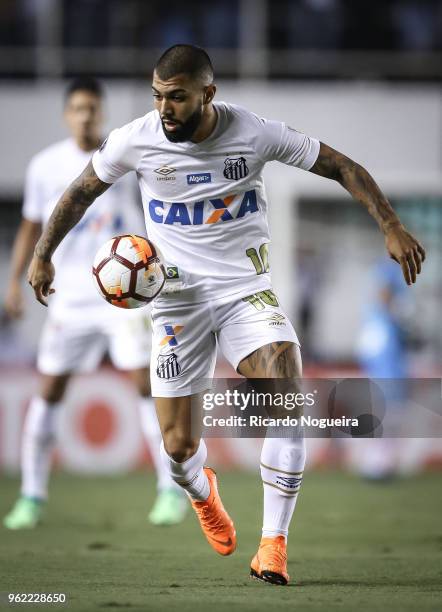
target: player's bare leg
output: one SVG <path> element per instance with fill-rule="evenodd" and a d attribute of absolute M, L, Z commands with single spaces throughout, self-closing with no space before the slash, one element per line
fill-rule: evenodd
<path fill-rule="evenodd" d="M 302 479 L 305 462 L 305 441 L 299 430 L 273 431 L 269 428 L 263 444 L 261 456 L 261 472 L 264 494 L 264 509 L 262 537 L 259 549 L 251 562 L 251 576 L 273 584 L 285 585 L 288 581 L 286 544 L 289 526 L 294 510 Z M 238 371 L 248 378 L 275 378 L 293 379 L 293 391 L 297 391 L 296 379 L 302 376 L 302 365 L 299 347 L 291 342 L 275 342 L 260 348 L 245 359 L 239 364 Z"/>
<path fill-rule="evenodd" d="M 64 396 L 70 376 L 69 372 L 61 375 L 41 375 L 39 394 L 32 398 L 25 420 L 22 438 L 21 462 L 22 478 L 21 495 L 10 512 L 4 519 L 4 526 L 10 529 L 23 529 L 35 527 L 41 520 L 43 506 L 47 498 L 52 453 L 56 432 L 56 420 L 59 406 Z"/>
<path fill-rule="evenodd" d="M 157 479 L 157 496 L 153 506 L 149 513 L 148 518 L 151 523 L 158 526 L 166 526 L 181 523 L 187 513 L 187 500 L 182 490 L 172 479 L 165 469 L 160 455 L 161 439 L 161 434 L 153 400 L 151 396 L 149 367 L 133 369 L 129 373 L 130 377 L 137 389 L 139 396 L 139 413 L 141 425 L 145 439 L 146 439 L 154 466 Z"/>
<path fill-rule="evenodd" d="M 186 491 L 199 520 L 202 530 L 211 546 L 221 555 L 228 555 L 234 552 L 236 545 L 236 532 L 232 521 L 223 506 L 217 488 L 217 481 L 215 473 L 212 469 L 204 466 L 207 455 L 207 450 L 205 444 L 200 435 L 201 421 L 201 404 L 199 396 L 187 396 L 175 398 L 156 398 L 156 407 L 163 438 L 162 453 L 164 464 L 172 479 Z"/>

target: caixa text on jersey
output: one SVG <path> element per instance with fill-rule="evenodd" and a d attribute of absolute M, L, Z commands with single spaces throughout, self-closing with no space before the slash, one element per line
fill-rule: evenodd
<path fill-rule="evenodd" d="M 250 213 L 254 213 L 258 211 L 258 207 L 256 190 L 253 189 L 241 194 L 230 195 L 223 198 L 213 198 L 202 200 L 187 204 L 182 202 L 166 202 L 155 199 L 150 200 L 148 204 L 148 212 L 152 220 L 156 223 L 188 225 L 192 225 L 213 224 L 219 222 L 223 222 L 241 218 Z"/>

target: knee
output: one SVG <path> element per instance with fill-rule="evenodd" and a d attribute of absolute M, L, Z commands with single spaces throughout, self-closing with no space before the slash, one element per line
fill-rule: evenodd
<path fill-rule="evenodd" d="M 198 440 L 193 439 L 191 436 L 172 428 L 165 431 L 163 435 L 164 448 L 169 456 L 175 461 L 181 463 L 190 458 L 198 449 Z"/>

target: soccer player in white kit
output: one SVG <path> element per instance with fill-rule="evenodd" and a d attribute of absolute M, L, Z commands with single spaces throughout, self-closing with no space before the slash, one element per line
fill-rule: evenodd
<path fill-rule="evenodd" d="M 213 101 L 215 93 L 212 65 L 204 50 L 190 45 L 176 45 L 167 50 L 157 62 L 153 77 L 154 111 L 113 132 L 82 173 L 63 194 L 35 250 L 28 277 L 38 300 L 46 305 L 55 269 L 50 259 L 61 240 L 79 221 L 92 202 L 124 174 L 135 170 L 142 195 L 149 238 L 158 246 L 174 276 L 154 304 L 151 384 L 163 437 L 162 456 L 172 478 L 186 490 L 210 545 L 222 555 L 232 554 L 236 547 L 236 530 L 219 497 L 215 472 L 204 466 L 207 454 L 205 444 L 191 427 L 191 410 L 213 373 L 217 343 L 236 370 L 246 378 L 291 379 L 296 391 L 296 378 L 301 376 L 301 359 L 298 338 L 273 292 L 268 267 L 267 249 L 270 242 L 266 216 L 267 205 L 261 171 L 267 161 L 276 160 L 338 181 L 373 215 L 385 237 L 387 251 L 401 266 L 408 285 L 415 281 L 425 255 L 422 246 L 407 232 L 373 179 L 363 168 L 339 152 L 277 121 L 265 120 L 236 105 Z M 264 495 L 263 529 L 259 548 L 251 563 L 251 576 L 275 584 L 288 584 L 286 544 L 288 530 L 302 480 L 305 458 L 305 443 L 300 431 L 267 434 L 262 447 L 261 467 Z M 273 314 L 283 325 L 268 325 Z"/>
<path fill-rule="evenodd" d="M 149 516 L 152 524 L 174 524 L 182 520 L 187 506 L 185 496 L 163 467 L 160 455 L 161 435 L 150 391 L 148 366 L 151 343 L 149 312 L 144 308 L 133 311 L 122 311 L 104 302 L 93 285 L 91 271 L 93 255 L 106 240 L 138 224 L 134 193 L 130 179 L 111 188 L 100 201 L 95 209 L 88 212 L 57 253 L 56 262 L 62 272 L 57 278 L 56 290 L 40 340 L 37 366 L 41 377 L 39 393 L 32 399 L 25 421 L 22 445 L 22 493 L 11 512 L 4 518 L 4 525 L 10 529 L 31 528 L 39 522 L 47 495 L 50 465 L 58 410 L 62 403 L 67 383 L 72 373 L 89 371 L 97 367 L 106 348 L 115 366 L 130 373 L 139 393 L 139 411 L 142 427 L 156 468 L 158 483 L 158 496 Z M 69 86 L 66 96 L 64 115 L 71 137 L 46 148 L 33 158 L 27 172 L 22 222 L 15 240 L 11 268 L 11 277 L 6 291 L 5 308 L 12 318 L 22 315 L 21 278 L 40 234 L 61 194 L 88 162 L 100 142 L 103 116 L 101 86 L 95 79 L 78 79 Z"/>

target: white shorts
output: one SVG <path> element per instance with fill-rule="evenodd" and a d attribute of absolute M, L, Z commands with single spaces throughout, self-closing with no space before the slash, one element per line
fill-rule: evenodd
<path fill-rule="evenodd" d="M 296 333 L 288 318 L 280 307 L 276 297 L 270 289 L 244 298 L 232 297 L 195 304 L 188 304 L 167 299 L 156 302 L 152 309 L 152 335 L 151 378 L 152 396 L 157 397 L 175 397 L 191 395 L 207 389 L 207 379 L 213 378 L 216 360 L 217 344 L 235 370 L 243 359 L 262 346 L 278 341 L 289 341 L 299 345 Z"/>
<path fill-rule="evenodd" d="M 119 311 L 110 315 L 103 311 L 100 316 L 90 313 L 86 309 L 75 317 L 62 317 L 49 314 L 44 326 L 40 340 L 37 361 L 38 370 L 43 374 L 56 375 L 72 372 L 88 372 L 94 370 L 100 363 L 107 350 L 113 363 L 118 369 L 125 370 L 140 369 L 149 365 L 151 349 L 150 308 L 141 308 L 133 311 Z"/>

